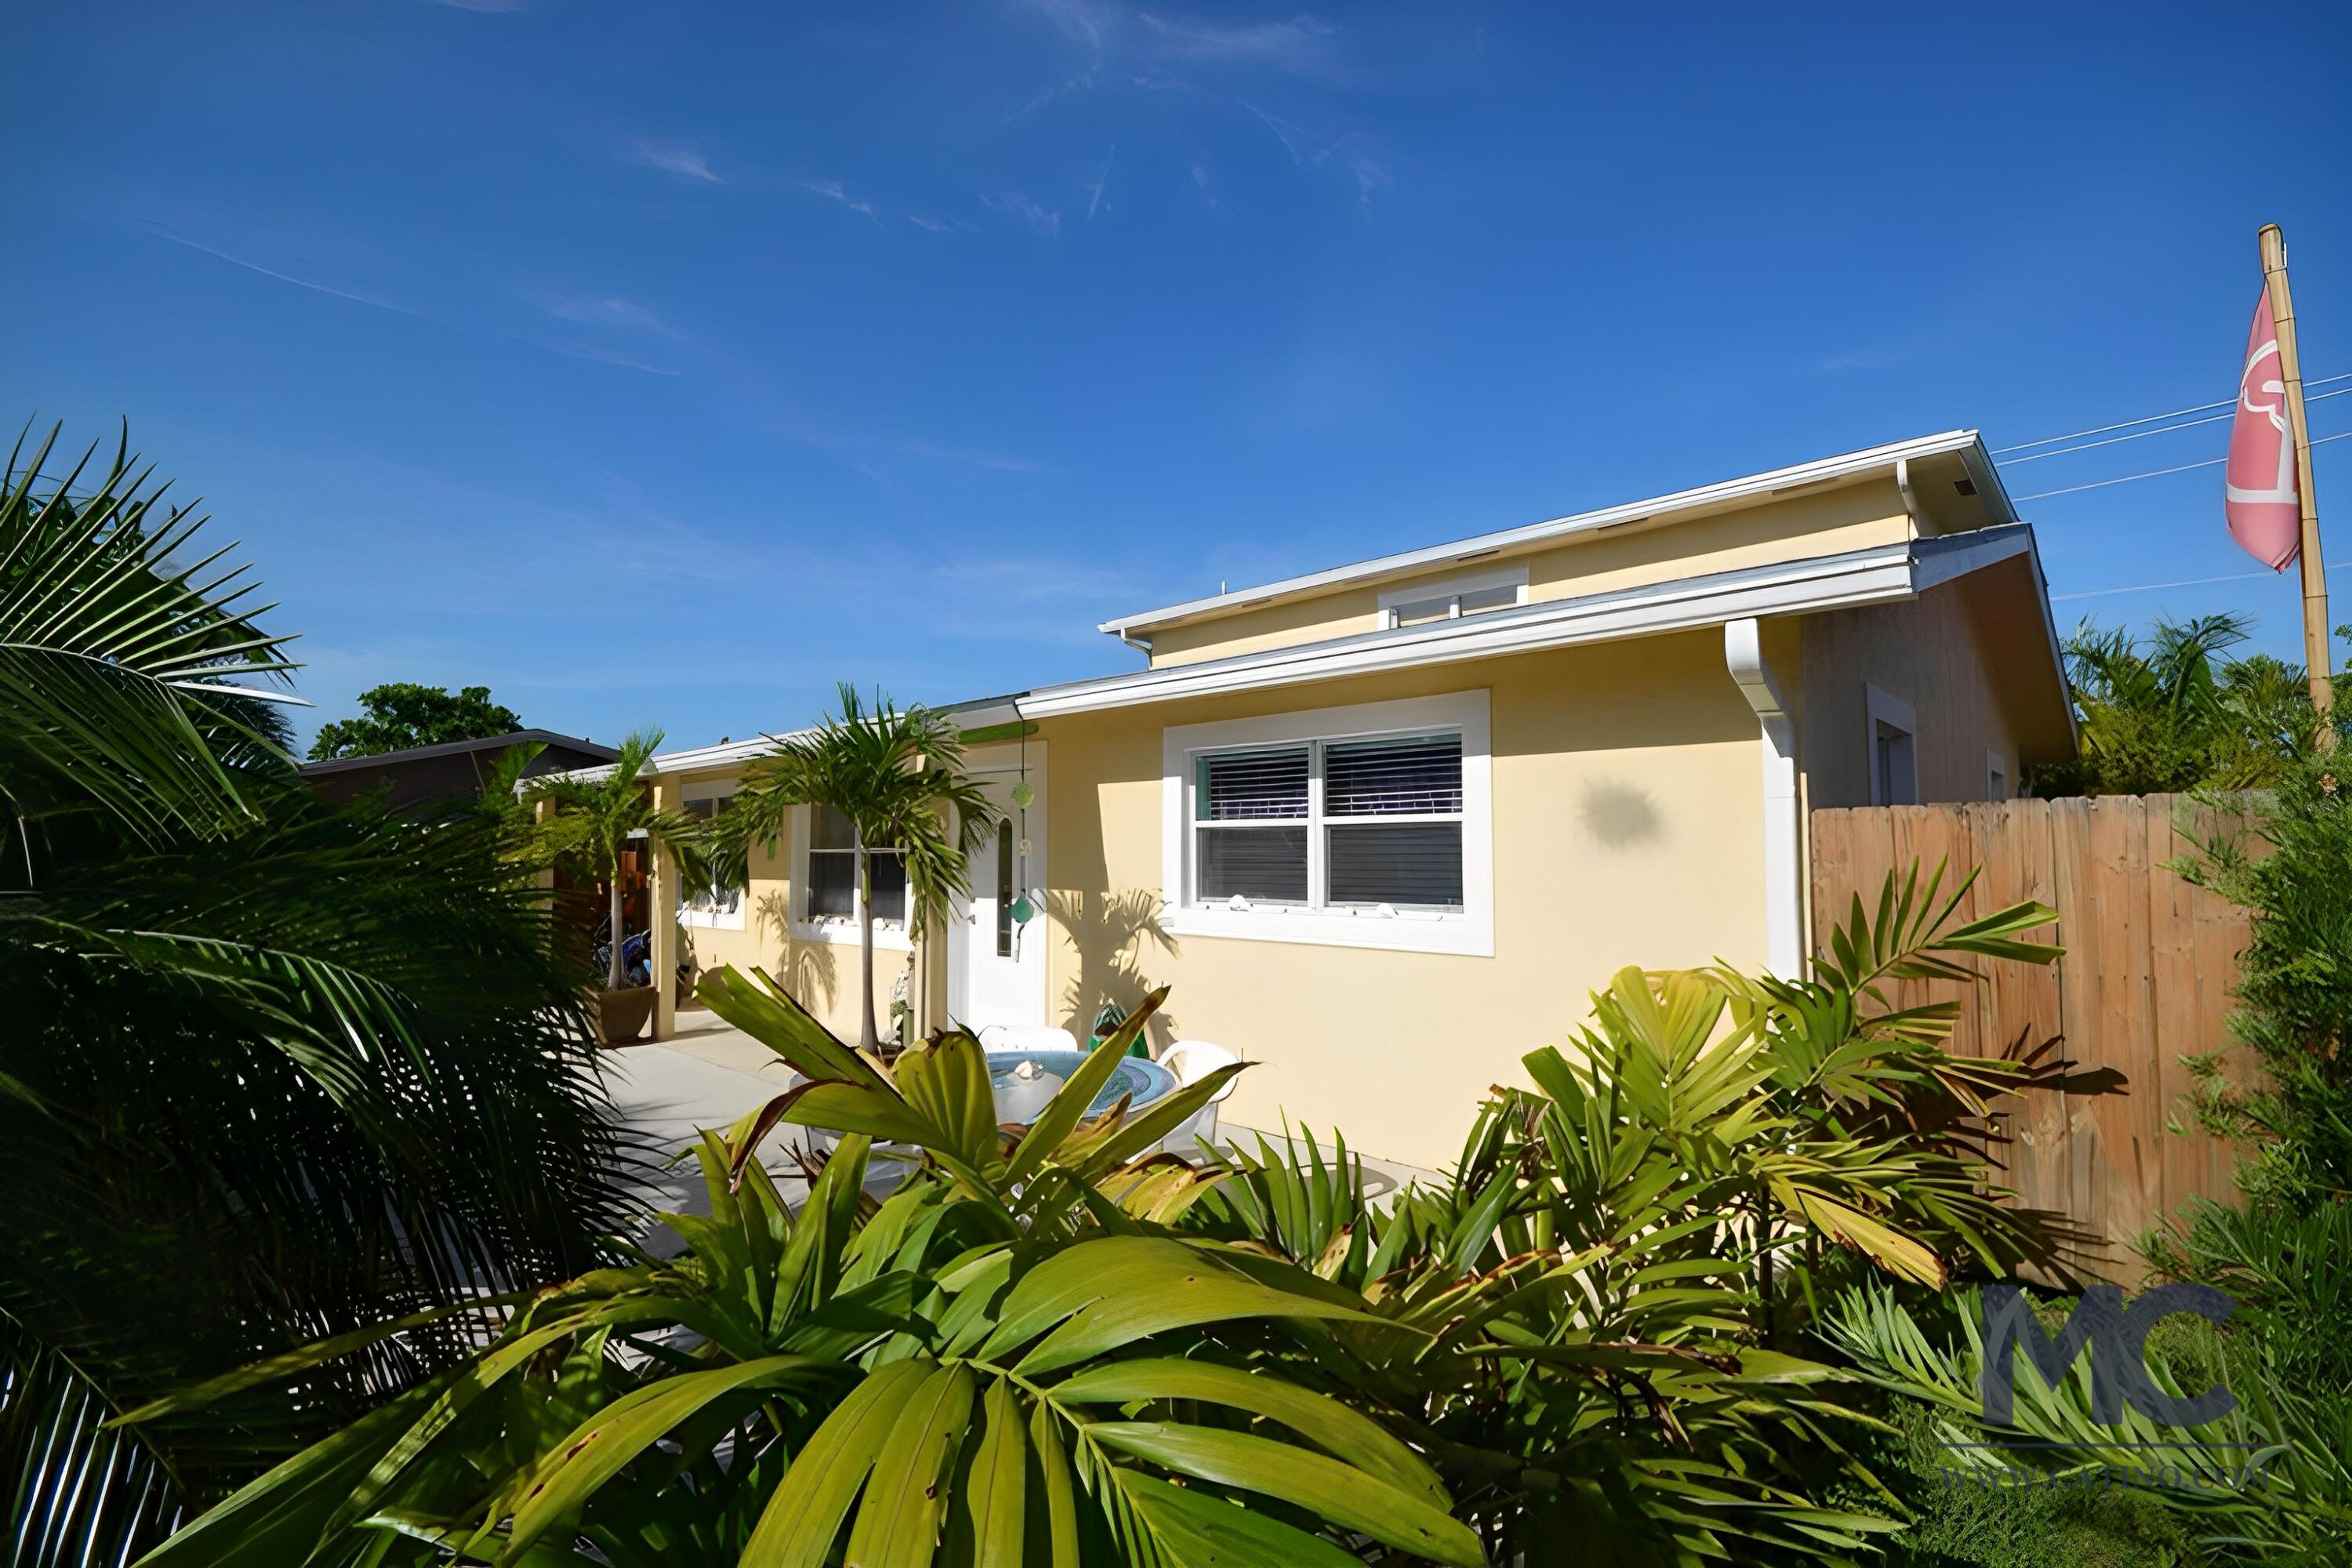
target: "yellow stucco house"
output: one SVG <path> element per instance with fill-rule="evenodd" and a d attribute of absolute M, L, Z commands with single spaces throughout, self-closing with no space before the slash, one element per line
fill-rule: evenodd
<path fill-rule="evenodd" d="M 959 706 L 972 764 L 1007 819 L 973 867 L 971 896 L 939 931 L 908 931 L 902 890 L 877 878 L 878 986 L 901 974 L 919 1024 L 1059 1023 L 1083 1039 L 1098 1007 L 1173 984 L 1160 1037 L 1208 1039 L 1257 1062 L 1224 1109 L 1228 1123 L 1338 1126 L 1363 1151 L 1429 1166 L 1452 1158 L 1483 1090 L 1583 1016 L 1586 993 L 1623 964 L 1800 967 L 1806 925 L 1806 813 L 1809 807 L 1990 798 L 2012 794 L 2024 767 L 2073 753 L 2073 716 L 2036 549 L 1975 432 L 1921 438 L 1117 617 L 1099 628 L 1139 651 L 1140 669 Z M 856 913 L 839 825 L 806 810 L 744 889 L 689 900 L 682 915 L 699 965 L 762 963 L 844 1035 L 856 1036 Z M 718 810 L 764 740 L 660 756 L 656 787 L 692 810 Z"/>

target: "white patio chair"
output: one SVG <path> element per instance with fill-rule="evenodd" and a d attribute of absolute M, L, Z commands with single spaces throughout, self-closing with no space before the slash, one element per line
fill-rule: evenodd
<path fill-rule="evenodd" d="M 1223 1068 L 1242 1059 L 1224 1047 L 1204 1041 L 1177 1041 L 1160 1057 L 1160 1063 L 1176 1076 L 1180 1086 L 1188 1086 Z M 1189 1152 L 1197 1142 L 1213 1142 L 1217 1131 L 1218 1104 L 1230 1095 L 1236 1080 L 1229 1080 L 1186 1126 L 1172 1133 L 1163 1146 L 1174 1152 Z"/>

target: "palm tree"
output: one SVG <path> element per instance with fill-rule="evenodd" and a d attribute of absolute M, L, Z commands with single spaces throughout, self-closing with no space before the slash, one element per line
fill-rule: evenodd
<path fill-rule="evenodd" d="M 515 839 L 459 805 L 405 813 L 325 803 L 298 776 L 272 710 L 289 696 L 284 634 L 263 629 L 237 578 L 190 549 L 201 520 L 165 504 L 124 448 L 47 476 L 55 435 L 0 479 L 0 1186 L 10 1201 L 0 1251 L 0 1469 L 11 1478 L 5 1533 L 21 1563 L 125 1561 L 187 1513 L 466 1352 L 467 1338 L 437 1326 L 378 1345 L 282 1398 L 126 1431 L 102 1424 L 173 1386 L 394 1315 L 480 1300 L 592 1267 L 633 1210 L 619 1183 L 617 1134 L 593 1077 L 577 978 L 537 897 L 505 864 Z"/>
<path fill-rule="evenodd" d="M 663 741 L 662 730 L 635 731 L 624 742 L 617 758 L 599 777 L 555 777 L 530 785 L 528 799 L 551 802 L 555 812 L 543 829 L 549 855 L 588 879 L 606 883 L 611 939 L 604 988 L 615 992 L 625 989 L 623 856 L 640 834 L 651 848 L 668 851 L 685 884 L 700 884 L 709 879 L 703 825 L 679 808 L 656 806 L 643 773 Z M 666 917 L 667 911 L 648 910 L 648 921 Z"/>
<path fill-rule="evenodd" d="M 875 1005 L 872 860 L 877 854 L 897 855 L 906 869 L 908 931 L 919 931 L 967 888 L 969 858 L 993 826 L 993 816 L 977 783 L 963 772 L 963 750 L 957 729 L 943 716 L 918 705 L 902 710 L 882 698 L 869 710 L 851 685 L 838 687 L 839 714 L 827 716 L 813 732 L 780 739 L 773 752 L 751 764 L 729 812 L 719 818 L 719 838 L 730 870 L 740 877 L 749 845 L 756 841 L 772 851 L 787 829 L 791 809 L 803 805 L 839 811 L 854 829 L 861 945 L 861 1047 L 872 1052 L 880 1047 Z"/>
<path fill-rule="evenodd" d="M 2200 788 L 2257 788 L 2274 784 L 2315 740 L 2319 725 L 2301 668 L 2264 655 L 2228 657 L 2250 635 L 2252 621 L 2237 615 L 2214 615 L 2180 621 L 2160 618 L 2146 638 L 2084 620 L 2064 648 L 2082 732 L 2079 758 L 2036 773 L 2033 788 L 2042 795 L 2167 793 Z"/>

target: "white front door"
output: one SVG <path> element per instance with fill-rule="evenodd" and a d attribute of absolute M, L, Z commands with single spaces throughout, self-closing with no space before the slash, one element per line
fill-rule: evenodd
<path fill-rule="evenodd" d="M 1046 1022 L 1045 795 L 1042 747 L 1033 743 L 1027 781 L 1034 793 L 1024 809 L 1014 795 L 1021 773 L 974 770 L 998 821 L 971 859 L 970 895 L 951 905 L 947 931 L 948 1000 L 951 1021 L 976 1030 L 991 1025 L 1035 1025 Z"/>

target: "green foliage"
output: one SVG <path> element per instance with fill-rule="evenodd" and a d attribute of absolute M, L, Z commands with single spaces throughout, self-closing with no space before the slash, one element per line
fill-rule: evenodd
<path fill-rule="evenodd" d="M 582 882 L 603 882 L 607 889 L 611 936 L 605 988 L 617 991 L 625 985 L 622 865 L 640 833 L 646 847 L 669 854 L 684 886 L 706 885 L 711 874 L 707 853 L 709 836 L 703 824 L 679 808 L 658 805 L 644 773 L 663 741 L 662 731 L 635 731 L 625 740 L 615 761 L 591 777 L 550 777 L 525 785 L 524 803 L 535 809 L 542 803 L 551 809 L 531 840 L 531 857 L 562 867 Z"/>
<path fill-rule="evenodd" d="M 452 694 L 446 688 L 396 681 L 377 686 L 359 694 L 362 715 L 322 724 L 310 751 L 310 760 L 359 757 L 467 740 L 491 738 L 514 732 L 524 727 L 519 713 L 492 700 L 487 686 L 467 686 Z"/>
<path fill-rule="evenodd" d="M 2252 1155 L 2238 1174 L 2252 1197 L 2278 1200 L 2298 1213 L 2317 1203 L 2352 1201 L 2352 791 L 2345 786 L 2341 752 L 2317 754 L 2285 770 L 2273 790 L 2252 800 L 2213 801 L 2225 827 L 2194 840 L 2197 852 L 2175 867 L 2180 874 L 2246 907 L 2252 914 L 2252 941 L 2239 957 L 2238 1008 L 2231 1016 L 2231 1030 L 2254 1054 L 2261 1074 L 2244 1087 L 2232 1084 L 2214 1059 L 2191 1062 L 2199 1079 L 2193 1110 L 2207 1131 L 2240 1141 Z M 2241 822 L 2251 812 L 2258 852 Z"/>
<path fill-rule="evenodd" d="M 2274 1352 L 2285 1346 L 2274 1325 L 2249 1322 L 2219 1338 L 2201 1324 L 2187 1333 L 2151 1335 L 2147 1360 L 2152 1379 L 2168 1394 L 2195 1394 L 2221 1379 L 2238 1395 L 2238 1407 L 2217 1421 L 2180 1427 L 2160 1425 L 2127 1405 L 2117 1423 L 2093 1418 L 2091 1358 L 2080 1357 L 2054 1387 L 2043 1384 L 2026 1358 L 2018 1358 L 2012 1424 L 1997 1429 L 1981 1422 L 1978 1378 L 1983 1357 L 1974 1291 L 1919 1314 L 1880 1288 L 1864 1286 L 1842 1295 L 1824 1322 L 1824 1336 L 1858 1374 L 1926 1410 L 1933 1458 L 1918 1464 L 1939 1488 L 1964 1475 L 2007 1496 L 2120 1473 L 2173 1512 L 2201 1554 L 2213 1560 L 2315 1564 L 2341 1563 L 2352 1550 L 2352 1417 L 2341 1391 L 2322 1399 L 2280 1377 Z M 2083 1522 L 2080 1493 L 2043 1511 L 2053 1520 Z M 1994 1441 L 2032 1443 L 2032 1448 L 1987 1448 Z M 2159 1527 L 2142 1517 L 2136 1528 L 2153 1536 Z"/>
<path fill-rule="evenodd" d="M 216 555 L 187 566 L 198 519 L 164 509 L 126 454 L 42 481 L 47 444 L 0 490 L 0 785 L 7 838 L 0 858 L 0 1185 L 10 1204 L 0 1248 L 0 1465 L 10 1479 L 8 1536 L 20 1562 L 119 1560 L 167 1525 L 450 1361 L 474 1338 L 426 1319 L 258 1400 L 230 1393 L 208 1409 L 110 1430 L 100 1423 L 164 1391 L 319 1338 L 580 1271 L 626 1207 L 610 1183 L 617 1140 L 583 1065 L 585 1025 L 541 910 L 500 866 L 509 843 L 494 826 L 325 805 L 250 712 L 284 689 L 283 636 L 263 630 Z"/>
<path fill-rule="evenodd" d="M 2081 731 L 2080 755 L 2072 762 L 2037 769 L 2029 782 L 2033 794 L 2047 796 L 2269 787 L 2310 752 L 2320 726 L 2303 668 L 2265 655 L 2227 659 L 2225 651 L 2245 642 L 2252 624 L 2244 616 L 2217 615 L 2179 622 L 2159 618 L 2147 639 L 2085 619 L 2068 640 L 2064 651 Z"/>
<path fill-rule="evenodd" d="M 453 1380 L 377 1412 L 194 1524 L 157 1563 L 237 1563 L 264 1541 L 318 1563 L 531 1562 L 1256 1564 L 1595 1560 L 1637 1563 L 1853 1557 L 1896 1530 L 1895 1501 L 1864 1454 L 1886 1434 L 1843 1373 L 1786 1350 L 1804 1295 L 1840 1277 L 1914 1280 L 2033 1250 L 2038 1218 L 1997 1211 L 1967 1134 L 1987 1091 L 2044 1084 L 2042 1066 L 1955 1059 L 1943 1049 L 1953 1009 L 1890 1010 L 1874 994 L 1885 979 L 1958 971 L 1968 956 L 2044 961 L 2055 950 L 2022 940 L 2050 911 L 2024 904 L 1971 923 L 1915 878 L 1853 919 L 1818 984 L 1783 985 L 1719 970 L 1619 974 L 1570 1049 L 1529 1056 L 1534 1088 L 1499 1092 L 1448 1178 L 1371 1201 L 1358 1158 L 1293 1139 L 1199 1167 L 1156 1151 L 1244 1068 L 1237 1063 L 1150 1105 L 1091 1109 L 1165 994 L 1148 997 L 1026 1126 L 998 1126 L 985 1054 L 968 1033 L 937 1035 L 889 1061 L 835 1039 L 764 973 L 721 970 L 701 986 L 713 1011 L 778 1052 L 802 1081 L 698 1150 L 710 1213 L 670 1219 L 686 1252 L 595 1273 L 542 1296 Z M 756 1153 L 781 1125 L 806 1128 L 832 1151 L 794 1213 Z M 1791 1302 L 1773 1310 L 1764 1258 L 1779 1252 Z M 158 1412 L 205 1406 L 201 1388 Z"/>
<path fill-rule="evenodd" d="M 961 731 L 943 715 L 917 706 L 902 710 L 885 698 L 869 707 L 846 682 L 838 688 L 838 714 L 828 714 L 814 731 L 782 739 L 772 752 L 749 765 L 730 809 L 716 821 L 715 851 L 719 875 L 741 885 L 751 844 L 772 850 L 786 834 L 795 806 L 829 806 L 847 819 L 856 834 L 861 920 L 861 1047 L 878 1047 L 873 966 L 871 850 L 889 849 L 902 858 L 908 882 L 909 931 L 920 931 L 943 912 L 950 900 L 966 889 L 970 858 L 995 822 L 979 784 L 964 773 Z"/>

